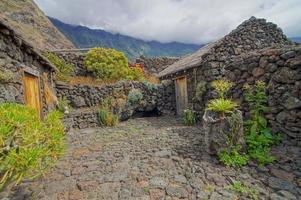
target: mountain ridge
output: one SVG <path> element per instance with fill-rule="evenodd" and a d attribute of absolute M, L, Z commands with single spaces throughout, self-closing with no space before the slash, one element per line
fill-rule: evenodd
<path fill-rule="evenodd" d="M 202 47 L 202 45 L 190 44 L 186 44 L 177 42 L 163 43 L 156 41 L 146 41 L 129 36 L 124 35 L 117 33 L 111 33 L 104 30 L 98 29 L 92 29 L 85 26 L 77 25 L 73 25 L 65 23 L 59 20 L 48 16 L 50 20 L 68 39 L 72 41 L 74 45 L 78 48 L 88 48 L 100 46 L 101 47 L 113 48 L 124 52 L 126 56 L 132 59 L 136 58 L 142 55 L 150 57 L 163 56 L 181 56 L 192 53 Z"/>
<path fill-rule="evenodd" d="M 68 49 L 70 48 L 74 48 L 74 46 L 51 22 L 33 0 L 27 0 L 23 1 L 19 0 L 0 0 L 0 18 L 6 20 L 9 26 L 10 26 L 20 34 L 27 42 L 41 50 L 51 50 L 55 49 L 64 48 Z"/>

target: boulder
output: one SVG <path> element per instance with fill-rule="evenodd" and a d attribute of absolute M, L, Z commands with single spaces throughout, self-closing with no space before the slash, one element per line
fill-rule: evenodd
<path fill-rule="evenodd" d="M 246 145 L 243 135 L 243 123 L 242 112 L 238 110 L 234 110 L 233 114 L 226 116 L 223 120 L 218 113 L 212 111 L 206 110 L 203 116 L 203 123 L 205 134 L 205 139 L 206 151 L 210 154 L 217 154 L 225 150 L 228 150 L 230 146 L 229 141 L 232 141 L 232 145 L 240 145 L 244 150 Z"/>

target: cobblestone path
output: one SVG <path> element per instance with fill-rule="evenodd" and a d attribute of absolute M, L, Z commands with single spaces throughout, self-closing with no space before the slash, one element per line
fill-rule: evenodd
<path fill-rule="evenodd" d="M 68 149 L 65 157 L 57 163 L 56 167 L 44 177 L 33 182 L 28 181 L 21 184 L 8 199 L 70 200 L 87 200 L 92 199 L 103 200 L 144 200 L 211 199 L 215 200 L 230 199 L 234 200 L 243 199 L 271 199 L 275 200 L 288 199 L 300 199 L 301 174 L 300 169 L 300 149 L 293 147 L 282 147 L 274 150 L 278 156 L 278 163 L 265 167 L 257 167 L 252 163 L 240 169 L 228 168 L 220 164 L 216 159 L 205 154 L 203 150 L 203 135 L 201 127 L 190 127 L 182 126 L 180 120 L 164 117 L 158 118 L 138 118 L 120 123 L 117 127 L 79 130 L 68 133 Z M 228 188 L 235 181 L 239 181 L 249 187 L 246 192 L 238 193 Z"/>

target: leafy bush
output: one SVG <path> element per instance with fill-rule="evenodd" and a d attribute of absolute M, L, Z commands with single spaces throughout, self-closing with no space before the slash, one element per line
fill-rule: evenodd
<path fill-rule="evenodd" d="M 219 160 L 228 166 L 236 167 L 240 167 L 247 164 L 248 160 L 249 160 L 249 156 L 245 154 L 240 154 L 239 151 L 240 148 L 237 146 L 233 146 L 235 147 L 230 148 L 230 151 L 225 151 L 221 152 L 218 154 Z"/>
<path fill-rule="evenodd" d="M 238 105 L 234 102 L 230 100 L 221 98 L 217 99 L 214 99 L 209 101 L 209 103 L 207 107 L 208 110 L 210 110 L 221 113 L 222 118 L 225 118 L 225 113 L 231 113 Z"/>
<path fill-rule="evenodd" d="M 128 73 L 126 77 L 124 78 L 127 80 L 133 80 L 140 81 L 145 79 L 144 75 L 144 71 L 140 68 L 129 68 L 128 71 Z"/>
<path fill-rule="evenodd" d="M 192 110 L 187 109 L 185 110 L 184 110 L 182 119 L 183 119 L 184 124 L 188 126 L 192 126 L 195 125 L 196 121 L 195 115 L 194 114 Z"/>
<path fill-rule="evenodd" d="M 67 81 L 69 77 L 73 75 L 74 73 L 74 66 L 71 64 L 66 63 L 64 59 L 61 58 L 55 54 L 50 52 L 44 54 L 49 61 L 58 69 L 58 72 L 56 72 L 56 78 L 59 80 L 63 81 Z"/>
<path fill-rule="evenodd" d="M 64 98 L 60 98 L 58 101 L 58 103 L 57 108 L 60 112 L 65 113 L 65 112 L 70 110 L 70 105 L 69 107 L 68 101 L 66 97 L 62 97 Z"/>
<path fill-rule="evenodd" d="M 0 83 L 2 83 L 10 81 L 12 78 L 13 80 L 14 74 L 10 71 L 0 71 Z"/>
<path fill-rule="evenodd" d="M 214 87 L 217 92 L 219 96 L 219 98 L 217 99 L 210 100 L 207 106 L 207 110 L 211 110 L 217 112 L 221 114 L 221 118 L 223 119 L 225 118 L 225 114 L 230 113 L 237 107 L 237 104 L 231 100 L 225 98 L 225 94 L 228 92 L 232 85 L 232 83 L 227 80 L 226 80 L 220 79 L 222 80 L 216 80 L 212 82 L 212 86 Z"/>
<path fill-rule="evenodd" d="M 156 90 L 157 89 L 157 85 L 149 82 L 147 81 L 145 81 L 143 82 L 147 89 L 152 92 Z"/>
<path fill-rule="evenodd" d="M 118 80 L 122 79 L 133 80 L 138 80 L 143 79 L 143 73 L 140 69 L 136 68 L 131 69 L 128 65 L 128 61 L 124 54 L 120 52 L 113 49 L 103 48 L 92 48 L 87 54 L 85 60 L 85 65 L 87 70 L 91 71 L 96 78 L 104 80 Z"/>
<path fill-rule="evenodd" d="M 113 114 L 112 112 L 105 108 L 100 108 L 102 109 L 99 109 L 98 113 L 99 123 L 100 121 L 101 125 L 108 126 L 114 126 L 118 123 L 119 119 L 117 115 Z"/>
<path fill-rule="evenodd" d="M 264 82 L 258 81 L 253 87 L 249 86 L 245 86 L 246 91 L 245 94 L 245 98 L 248 103 L 250 110 L 251 118 L 245 122 L 245 130 L 246 140 L 248 147 L 248 152 L 250 156 L 258 161 L 261 165 L 273 162 L 274 158 L 270 153 L 270 146 L 278 141 L 279 141 L 279 135 L 276 137 L 273 136 L 270 129 L 268 128 L 268 124 L 266 119 L 263 113 L 269 111 L 267 104 L 268 99 L 266 95 L 266 86 Z"/>
<path fill-rule="evenodd" d="M 98 118 L 101 125 L 108 126 L 112 126 L 116 125 L 119 121 L 119 119 L 118 115 L 115 115 L 114 112 L 116 101 L 114 101 L 114 98 L 110 98 L 110 97 L 102 100 L 99 111 L 98 112 Z"/>
<path fill-rule="evenodd" d="M 0 173 L 1 177 L 0 184 L 0 190 L 9 183 L 13 183 L 18 184 L 24 178 L 29 178 L 31 179 L 39 176 L 45 172 L 63 153 L 65 144 L 64 137 L 64 128 L 60 119 L 62 116 L 60 112 L 56 111 L 50 113 L 45 117 L 44 121 L 40 121 L 36 112 L 37 111 L 22 105 L 5 103 L 0 105 Z"/>
<path fill-rule="evenodd" d="M 224 99 L 225 97 L 225 95 L 229 90 L 231 88 L 233 84 L 228 80 L 222 79 L 218 79 L 220 80 L 216 80 L 212 82 L 212 85 L 219 95 L 219 97 Z"/>
<path fill-rule="evenodd" d="M 133 89 L 135 90 L 131 90 L 129 93 L 127 98 L 129 103 L 133 104 L 131 105 L 138 103 L 142 100 L 143 96 L 143 95 L 139 90 Z"/>
<path fill-rule="evenodd" d="M 257 189 L 250 187 L 249 187 L 245 185 L 239 181 L 234 181 L 232 185 L 231 185 L 226 188 L 232 191 L 234 191 L 234 192 L 239 194 L 250 198 L 256 200 L 258 199 L 259 191 Z"/>

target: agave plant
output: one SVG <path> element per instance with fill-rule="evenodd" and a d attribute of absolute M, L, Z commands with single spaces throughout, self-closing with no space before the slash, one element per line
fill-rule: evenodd
<path fill-rule="evenodd" d="M 234 102 L 232 100 L 220 98 L 218 99 L 214 99 L 209 101 L 209 103 L 207 107 L 207 110 L 209 110 L 221 113 L 221 118 L 224 119 L 226 113 L 231 113 L 238 105 Z"/>

